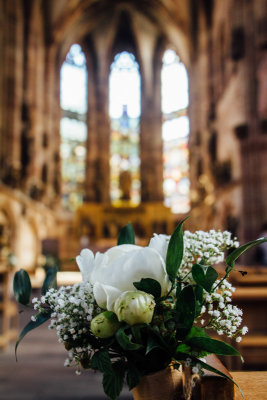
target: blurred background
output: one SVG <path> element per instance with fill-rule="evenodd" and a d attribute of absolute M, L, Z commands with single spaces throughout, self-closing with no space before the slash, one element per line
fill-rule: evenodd
<path fill-rule="evenodd" d="M 19 364 L 14 359 L 14 343 L 22 326 L 30 316 L 30 311 L 19 315 L 12 296 L 12 275 L 22 267 L 30 273 L 34 290 L 38 295 L 46 270 L 56 265 L 59 269 L 58 284 L 65 285 L 80 281 L 80 276 L 74 258 L 82 248 L 88 247 L 95 251 L 103 251 L 115 244 L 119 230 L 130 221 L 135 229 L 138 244 L 145 245 L 154 232 L 170 234 L 180 220 L 189 215 L 185 228 L 193 231 L 213 229 L 230 230 L 242 243 L 267 235 L 267 0 L 134 0 L 0 0 L 0 338 L 0 399 L 66 399 L 79 398 L 102 398 L 100 376 L 86 373 L 77 378 L 72 370 L 62 368 L 65 352 L 45 325 L 25 340 L 20 349 Z M 249 333 L 238 345 L 245 359 L 244 365 L 240 360 L 225 361 L 230 370 L 267 370 L 267 246 L 263 245 L 239 260 L 241 270 L 249 272 L 246 276 L 234 272 L 232 279 L 237 288 L 233 301 L 244 310 L 244 324 L 249 327 Z"/>

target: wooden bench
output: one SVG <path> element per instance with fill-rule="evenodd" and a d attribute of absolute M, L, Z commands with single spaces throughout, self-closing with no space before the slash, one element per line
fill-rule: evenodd
<path fill-rule="evenodd" d="M 0 331 L 0 348 L 6 348 L 11 340 L 17 340 L 18 334 L 18 309 L 16 304 L 11 298 L 10 292 L 11 274 L 10 269 L 7 265 L 0 264 L 0 316 L 1 320 Z"/>
<path fill-rule="evenodd" d="M 239 370 L 244 368 L 247 369 L 267 369 L 267 291 L 267 287 L 261 287 L 243 286 L 241 287 L 237 287 L 236 291 L 233 295 L 233 304 L 236 305 L 243 310 L 243 320 L 242 325 L 248 326 L 249 330 L 248 334 L 243 337 L 240 343 L 233 342 L 232 345 L 238 349 L 244 358 L 244 365 L 239 358 L 235 357 L 231 358 L 231 360 L 227 362 L 227 368 Z"/>

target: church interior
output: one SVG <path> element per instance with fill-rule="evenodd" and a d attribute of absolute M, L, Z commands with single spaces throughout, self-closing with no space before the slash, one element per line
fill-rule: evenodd
<path fill-rule="evenodd" d="M 0 316 L 0 364 L 13 369 L 9 351 L 18 337 L 18 309 L 12 298 L 12 275 L 21 268 L 29 272 L 36 292 L 40 287 L 46 270 L 57 264 L 59 284 L 76 283 L 79 274 L 75 259 L 83 247 L 102 252 L 115 244 L 121 228 L 131 221 L 139 245 L 145 245 L 154 233 L 171 234 L 177 224 L 189 215 L 184 227 L 190 231 L 216 229 L 229 230 L 242 244 L 267 234 L 267 0 L 0 0 Z M 246 363 L 236 360 L 226 361 L 229 370 L 267 370 L 267 248 L 263 246 L 240 259 L 240 264 L 247 275 L 233 274 L 233 280 L 237 288 L 233 301 L 242 307 L 249 334 L 238 344 Z M 3 399 L 39 399 L 55 397 L 9 397 Z"/>

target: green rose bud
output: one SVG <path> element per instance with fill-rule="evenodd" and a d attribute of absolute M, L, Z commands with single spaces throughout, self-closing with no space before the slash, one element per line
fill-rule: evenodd
<path fill-rule="evenodd" d="M 96 337 L 103 338 L 108 338 L 113 336 L 119 328 L 120 327 L 120 323 L 118 321 L 116 314 L 110 311 L 105 311 L 98 315 L 92 319 L 90 327 L 92 332 Z"/>
<path fill-rule="evenodd" d="M 152 320 L 155 304 L 153 296 L 144 292 L 140 291 L 126 291 L 121 294 L 116 300 L 114 306 L 114 310 L 117 316 L 119 321 L 124 321 L 130 325 L 132 325 L 144 323 L 149 324 Z"/>

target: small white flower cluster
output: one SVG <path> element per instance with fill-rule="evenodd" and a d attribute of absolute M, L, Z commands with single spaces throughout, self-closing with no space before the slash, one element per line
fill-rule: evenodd
<path fill-rule="evenodd" d="M 232 299 L 232 295 L 235 289 L 226 279 L 218 287 L 219 281 L 218 279 L 213 286 L 215 291 L 210 294 L 204 291 L 204 305 L 201 310 L 202 314 L 206 313 L 206 319 L 201 319 L 201 324 L 216 330 L 219 335 L 223 335 L 224 334 L 229 337 L 234 337 L 238 343 L 242 340 L 240 334 L 244 335 L 248 332 L 248 328 L 244 326 L 242 329 L 238 329 L 241 324 L 243 311 L 237 307 L 231 304 Z M 218 286 L 217 291 L 215 289 Z"/>
<path fill-rule="evenodd" d="M 191 370 L 194 375 L 198 375 L 200 376 L 204 374 L 204 372 L 203 368 L 200 363 L 194 363 L 190 357 L 187 357 L 185 363 L 184 362 L 185 367 L 191 367 Z M 202 362 L 203 361 L 206 362 L 205 358 L 204 360 L 200 358 Z"/>
<path fill-rule="evenodd" d="M 56 329 L 59 342 L 64 344 L 67 350 L 71 350 L 69 357 L 65 362 L 64 366 L 70 366 L 73 361 L 78 365 L 81 360 L 90 359 L 91 347 L 89 338 L 91 334 L 90 331 L 90 323 L 93 317 L 101 312 L 95 301 L 93 294 L 93 286 L 89 283 L 81 283 L 71 286 L 61 287 L 57 290 L 53 289 L 49 289 L 47 293 L 39 300 L 35 297 L 32 301 L 34 305 L 34 309 L 43 312 L 46 310 L 46 305 L 48 305 L 51 311 L 51 321 L 48 329 Z M 32 316 L 32 320 L 35 320 L 36 316 Z"/>
<path fill-rule="evenodd" d="M 179 278 L 183 278 L 182 274 L 184 275 L 189 274 L 192 268 L 193 264 L 198 263 L 201 261 L 206 265 L 212 265 L 220 263 L 224 260 L 224 252 L 229 249 L 234 247 L 238 247 L 239 243 L 236 238 L 231 239 L 231 233 L 227 231 L 222 232 L 220 231 L 211 230 L 207 232 L 203 231 L 197 231 L 193 233 L 189 231 L 184 231 L 184 252 L 183 259 L 180 270 L 180 274 Z"/>

